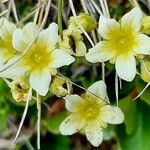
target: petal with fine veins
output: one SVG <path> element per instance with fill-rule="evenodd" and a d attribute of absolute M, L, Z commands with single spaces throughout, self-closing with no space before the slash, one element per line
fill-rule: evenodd
<path fill-rule="evenodd" d="M 74 57 L 73 57 L 67 53 L 62 50 L 58 49 L 56 49 L 52 51 L 51 54 L 52 59 L 49 65 L 49 67 L 56 68 L 63 67 L 61 66 L 69 65 L 73 62 L 75 61 Z"/>
<path fill-rule="evenodd" d="M 106 83 L 105 85 L 104 81 L 100 80 L 102 81 L 98 81 L 96 82 L 88 88 L 88 92 L 89 91 L 103 99 L 103 100 L 107 98 L 108 99 L 106 88 Z"/>
<path fill-rule="evenodd" d="M 28 42 L 29 40 L 24 33 L 22 29 L 16 29 L 13 34 L 12 42 L 13 46 L 17 51 L 21 52 L 25 50 L 29 44 Z"/>
<path fill-rule="evenodd" d="M 136 7 L 122 17 L 121 22 L 121 26 L 125 28 L 128 26 L 130 26 L 134 29 L 132 30 L 139 31 L 140 30 L 142 23 L 143 16 L 142 12 L 139 7 Z"/>
<path fill-rule="evenodd" d="M 84 121 L 79 118 L 77 114 L 72 114 L 69 116 L 61 123 L 60 128 L 60 132 L 64 135 L 71 135 L 79 131 L 84 125 Z"/>
<path fill-rule="evenodd" d="M 97 147 L 102 143 L 103 139 L 103 134 L 102 129 L 99 124 L 100 123 L 95 123 L 97 122 L 91 124 L 87 124 L 86 128 L 85 126 L 86 136 L 87 138 L 93 146 Z"/>
<path fill-rule="evenodd" d="M 27 66 L 20 65 L 17 63 L 15 64 L 16 61 L 18 60 L 19 56 L 15 56 L 15 57 L 9 60 L 5 65 L 1 65 L 0 68 L 0 70 L 3 70 L 3 69 L 8 67 L 8 69 L 4 70 L 4 71 L 0 72 L 0 77 L 8 78 L 13 79 L 19 78 L 20 77 L 25 74 L 28 69 Z M 9 67 L 12 63 L 13 64 L 14 62 L 14 65 L 10 67 Z"/>
<path fill-rule="evenodd" d="M 31 72 L 30 79 L 30 83 L 32 88 L 40 95 L 45 96 L 47 93 L 49 89 L 49 85 L 51 81 L 51 76 L 48 68 L 46 69 L 45 69 L 41 71 L 35 71 Z"/>
<path fill-rule="evenodd" d="M 106 16 L 101 15 L 99 21 L 99 26 L 98 31 L 101 36 L 105 39 L 109 39 L 110 35 L 109 34 L 110 32 L 114 32 L 115 34 L 115 30 L 120 28 L 120 26 L 118 22 L 114 19 L 110 19 L 105 17 Z"/>
<path fill-rule="evenodd" d="M 75 55 L 78 56 L 84 56 L 86 53 L 86 48 L 85 44 L 81 41 L 78 41 L 76 44 L 76 51 Z"/>
<path fill-rule="evenodd" d="M 120 108 L 115 106 L 106 105 L 102 107 L 101 110 L 101 114 L 100 118 L 105 122 L 111 124 L 119 124 L 123 122 L 124 121 L 124 117 L 123 113 Z"/>
<path fill-rule="evenodd" d="M 76 106 L 81 103 L 82 103 L 83 99 L 79 96 L 75 94 L 70 94 L 72 95 L 68 95 L 64 98 L 66 103 L 65 103 L 67 110 L 69 110 L 71 112 L 76 112 L 78 110 Z"/>
<path fill-rule="evenodd" d="M 47 44 L 51 47 L 51 50 L 54 48 L 58 40 L 58 25 L 55 23 L 51 23 L 49 27 L 46 29 L 40 32 L 38 37 L 38 41 L 42 41 L 44 45 Z"/>
<path fill-rule="evenodd" d="M 98 43 L 95 47 L 91 48 L 87 54 L 85 56 L 88 61 L 93 63 L 100 62 L 104 62 L 109 60 L 113 58 L 114 56 L 114 50 L 112 50 L 108 43 L 105 41 Z"/>
<path fill-rule="evenodd" d="M 16 28 L 15 24 L 14 24 L 10 22 L 6 19 L 5 18 L 1 18 L 0 21 L 0 37 L 4 40 L 8 40 L 8 36 L 11 36 L 13 32 Z"/>
<path fill-rule="evenodd" d="M 128 81 L 132 81 L 134 78 L 136 74 L 136 62 L 133 54 L 123 54 L 119 56 L 116 58 L 116 65 L 115 63 L 116 71 L 117 73 L 120 78 L 125 80 Z"/>
<path fill-rule="evenodd" d="M 86 60 L 90 62 L 95 63 L 99 62 L 99 51 L 95 48 L 97 47 L 92 47 L 94 48 L 89 49 L 89 51 L 85 56 Z"/>
<path fill-rule="evenodd" d="M 150 39 L 147 35 L 141 34 L 139 34 L 138 37 L 138 42 L 139 40 L 138 46 L 135 51 L 136 53 L 141 54 L 149 55 L 150 53 Z"/>
<path fill-rule="evenodd" d="M 23 29 L 16 29 L 13 34 L 12 42 L 13 46 L 16 50 L 21 52 L 25 50 L 27 48 L 37 35 L 38 29 L 38 28 L 34 23 L 30 22 L 31 23 L 26 24 Z"/>
<path fill-rule="evenodd" d="M 24 26 L 24 28 L 23 29 L 26 35 L 29 39 L 27 40 L 33 40 L 37 34 L 38 32 L 38 26 L 32 22 L 28 23 Z"/>

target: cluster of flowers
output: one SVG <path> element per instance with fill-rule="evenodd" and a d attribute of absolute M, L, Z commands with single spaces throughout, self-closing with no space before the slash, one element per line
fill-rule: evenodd
<path fill-rule="evenodd" d="M 128 13 L 118 22 L 114 19 L 107 18 L 104 16 L 100 16 L 99 22 L 98 33 L 102 36 L 103 40 L 93 47 L 87 52 L 86 47 L 83 41 L 82 33 L 74 17 L 71 16 L 68 29 L 63 31 L 63 40 L 58 34 L 58 25 L 52 22 L 47 29 L 40 31 L 38 26 L 32 22 L 27 24 L 21 28 L 16 27 L 16 25 L 3 18 L 0 19 L 0 70 L 8 66 L 15 61 L 14 65 L 0 72 L 0 77 L 12 79 L 12 81 L 9 85 L 11 89 L 13 97 L 18 101 L 26 101 L 30 89 L 34 89 L 39 95 L 44 96 L 49 92 L 49 86 L 53 76 L 57 75 L 57 68 L 73 63 L 76 59 L 72 56 L 85 56 L 86 60 L 93 63 L 109 61 L 115 64 L 116 72 L 121 79 L 128 81 L 132 81 L 136 74 L 136 64 L 135 57 L 141 54 L 146 55 L 150 55 L 150 38 L 140 32 L 143 16 L 141 11 L 139 8 L 135 8 Z M 108 98 L 104 81 L 98 81 L 89 87 L 86 92 L 80 96 L 71 93 L 61 86 L 65 82 L 55 78 L 51 86 L 56 95 L 64 97 L 67 110 L 71 113 L 60 126 L 60 130 L 63 135 L 71 135 L 77 132 L 81 129 L 85 129 L 86 136 L 93 146 L 97 146 L 103 141 L 103 134 L 102 130 L 107 127 L 107 123 L 114 124 L 119 124 L 123 122 L 124 116 L 119 107 L 111 105 Z M 81 14 L 78 18 L 84 29 L 88 32 L 96 28 L 96 23 L 89 15 Z M 25 55 L 19 60 L 20 56 L 22 56 L 27 49 L 29 49 Z M 34 44 L 30 43 L 35 39 Z"/>

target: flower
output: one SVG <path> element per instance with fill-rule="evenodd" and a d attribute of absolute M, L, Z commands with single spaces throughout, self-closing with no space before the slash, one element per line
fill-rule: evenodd
<path fill-rule="evenodd" d="M 63 51 L 64 50 L 58 49 L 56 48 L 56 44 L 58 40 L 58 28 L 57 24 L 53 23 L 46 29 L 41 31 L 38 36 L 36 41 L 32 46 L 24 57 L 16 65 L 9 69 L 1 73 L 0 76 L 7 77 L 5 76 L 10 77 L 13 75 L 17 78 L 24 77 L 29 78 L 29 82 L 31 87 L 40 95 L 45 96 L 47 93 L 49 89 L 49 85 L 51 81 L 51 75 L 52 75 L 57 73 L 57 68 L 62 67 L 62 66 L 71 64 L 75 59 L 71 56 Z M 35 24 L 31 23 L 26 24 L 23 29 L 16 29 L 13 34 L 13 37 L 12 42 L 15 49 L 20 52 L 23 52 L 33 40 L 38 31 L 38 27 Z"/>
<path fill-rule="evenodd" d="M 13 33 L 16 28 L 15 24 L 14 24 L 10 22 L 6 19 L 5 18 L 1 18 L 0 21 L 0 65 L 2 65 L 12 58 L 13 58 L 16 52 L 12 45 L 12 39 Z"/>
<path fill-rule="evenodd" d="M 63 79 L 58 77 L 55 77 L 51 85 L 51 89 L 52 93 L 53 93 L 58 97 L 63 97 L 71 93 L 72 91 L 72 84 L 67 81 L 69 81 L 71 80 L 66 77 L 63 77 Z"/>
<path fill-rule="evenodd" d="M 115 64 L 116 71 L 119 77 L 127 81 L 132 81 L 134 78 L 136 74 L 136 65 L 135 56 L 139 55 L 140 54 L 149 55 L 150 53 L 150 38 L 139 31 L 141 27 L 142 23 L 142 20 L 143 16 L 141 11 L 140 8 L 136 7 L 128 13 L 122 17 L 122 18 L 119 24 L 115 19 L 110 19 L 103 16 L 100 16 L 99 24 L 99 28 L 98 30 L 101 36 L 103 37 L 104 41 L 98 43 L 95 47 L 91 48 L 87 54 L 86 55 L 86 59 L 90 62 L 94 63 L 99 62 L 104 62 L 109 60 Z"/>
<path fill-rule="evenodd" d="M 123 122 L 124 118 L 124 116 L 122 112 L 119 107 L 109 105 L 106 89 L 106 84 L 102 81 L 98 81 L 88 88 L 88 92 L 80 96 L 74 94 L 68 95 L 65 98 L 66 104 L 66 108 L 72 113 L 61 123 L 60 128 L 60 132 L 64 135 L 71 135 L 77 132 L 81 129 L 85 129 L 85 133 L 87 138 L 91 143 L 94 146 L 99 146 L 103 139 L 103 133 L 102 129 L 107 127 L 107 123 L 114 124 L 119 124 Z M 92 95 L 91 92 L 94 94 L 96 95 Z"/>
<path fill-rule="evenodd" d="M 59 39 L 59 43 L 58 43 L 60 48 L 64 50 L 66 52 L 72 55 L 79 56 L 85 56 L 86 52 L 86 47 L 83 41 L 83 38 L 81 34 L 78 30 L 74 29 L 75 30 L 71 30 L 67 29 L 69 30 L 64 30 L 63 33 L 63 39 L 62 41 L 60 37 Z"/>

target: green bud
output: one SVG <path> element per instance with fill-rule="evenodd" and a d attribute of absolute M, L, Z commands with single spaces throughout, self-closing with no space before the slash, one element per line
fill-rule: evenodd
<path fill-rule="evenodd" d="M 150 16 L 147 16 L 143 18 L 142 25 L 142 32 L 148 34 L 150 34 Z"/>
<path fill-rule="evenodd" d="M 149 71 L 150 73 L 149 69 L 150 71 L 150 62 L 149 61 L 145 61 L 145 66 L 142 62 L 141 67 L 141 75 L 142 79 L 146 82 L 150 82 L 150 76 L 148 72 Z M 146 68 L 147 66 L 147 70 Z"/>
<path fill-rule="evenodd" d="M 83 28 L 88 32 L 90 32 L 96 28 L 96 23 L 93 17 L 85 13 L 82 13 L 78 16 L 77 16 Z M 75 17 L 70 17 L 69 24 L 69 28 L 73 29 L 76 28 L 80 30 L 80 29 L 75 19 Z"/>

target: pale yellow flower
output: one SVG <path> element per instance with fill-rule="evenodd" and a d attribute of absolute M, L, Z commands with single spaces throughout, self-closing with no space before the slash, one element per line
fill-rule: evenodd
<path fill-rule="evenodd" d="M 124 116 L 122 112 L 119 107 L 109 105 L 109 104 L 102 100 L 110 101 L 108 99 L 108 98 L 106 90 L 106 86 L 104 82 L 102 81 L 98 81 L 88 88 L 88 91 L 89 91 L 95 94 L 95 95 L 90 94 L 92 93 L 87 92 L 87 93 L 82 95 L 81 97 L 77 95 L 68 95 L 65 97 L 66 105 L 67 110 L 72 113 L 61 123 L 60 128 L 60 132 L 64 135 L 71 135 L 77 132 L 82 129 L 85 129 L 85 133 L 87 138 L 91 143 L 94 146 L 99 146 L 103 139 L 103 128 L 106 128 L 108 123 L 111 124 L 119 124 L 123 122 L 124 118 Z M 98 97 L 94 96 L 97 95 Z"/>
<path fill-rule="evenodd" d="M 48 28 L 40 32 L 35 43 L 32 46 L 22 60 L 17 63 L 16 65 L 1 73 L 0 76 L 7 77 L 9 78 L 13 76 L 13 78 L 19 78 L 23 76 L 29 78 L 29 82 L 31 87 L 39 94 L 43 96 L 46 95 L 49 89 L 49 85 L 51 81 L 51 75 L 56 74 L 57 72 L 57 68 L 62 67 L 62 66 L 71 64 L 75 59 L 71 56 L 63 51 L 64 50 L 58 49 L 56 48 L 56 44 L 58 40 L 58 28 L 57 24 L 53 23 L 52 22 Z M 13 34 L 13 38 L 12 42 L 15 49 L 20 52 L 23 52 L 28 46 L 32 41 L 37 33 L 38 29 L 38 27 L 32 23 L 27 23 L 29 24 L 25 25 L 23 29 L 16 29 Z"/>
<path fill-rule="evenodd" d="M 102 37 L 103 37 L 104 41 L 98 43 L 95 47 L 91 48 L 87 54 L 86 55 L 86 59 L 90 62 L 94 63 L 99 62 L 104 62 L 109 60 L 115 64 L 116 71 L 119 77 L 127 81 L 132 81 L 134 78 L 136 74 L 136 62 L 135 57 L 139 54 L 149 55 L 150 53 L 150 38 L 147 36 L 141 33 L 140 32 L 142 21 L 143 16 L 141 11 L 140 8 L 136 7 L 128 13 L 123 16 L 119 23 L 114 19 L 110 19 L 103 16 L 100 16 L 99 24 L 99 28 L 98 31 Z"/>

